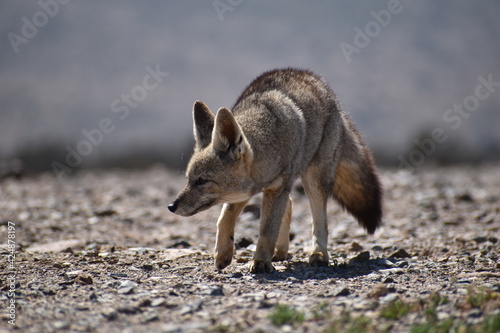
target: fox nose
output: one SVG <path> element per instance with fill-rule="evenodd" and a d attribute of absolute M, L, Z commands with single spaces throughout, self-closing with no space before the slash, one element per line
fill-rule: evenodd
<path fill-rule="evenodd" d="M 175 200 L 172 204 L 168 205 L 168 209 L 173 213 L 175 213 L 175 212 L 177 209 L 177 203 Z"/>

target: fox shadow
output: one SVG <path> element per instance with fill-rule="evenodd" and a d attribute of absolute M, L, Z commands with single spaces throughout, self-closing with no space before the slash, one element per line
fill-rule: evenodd
<path fill-rule="evenodd" d="M 396 274 L 404 274 L 405 270 L 404 268 L 408 266 L 408 262 L 400 259 L 392 258 L 378 258 L 374 259 L 369 259 L 361 262 L 333 263 L 326 267 L 312 267 L 306 262 L 297 260 L 277 262 L 274 266 L 279 268 L 273 273 L 260 273 L 255 275 L 265 280 L 276 281 L 281 281 L 285 280 L 297 282 L 311 280 L 347 279 L 364 276 L 377 272 L 383 275 Z"/>

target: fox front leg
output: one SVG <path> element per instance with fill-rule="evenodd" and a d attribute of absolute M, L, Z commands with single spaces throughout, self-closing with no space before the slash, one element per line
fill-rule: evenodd
<path fill-rule="evenodd" d="M 274 268 L 271 262 L 276 245 L 282 220 L 289 201 L 289 189 L 280 188 L 279 190 L 265 190 L 263 198 L 259 237 L 254 258 L 250 265 L 250 273 L 260 273 L 273 272 Z"/>
<path fill-rule="evenodd" d="M 215 249 L 214 251 L 215 265 L 218 270 L 222 270 L 230 264 L 232 260 L 234 252 L 234 229 L 236 220 L 247 203 L 248 201 L 232 204 L 228 203 L 224 205 L 217 223 L 217 232 Z"/>

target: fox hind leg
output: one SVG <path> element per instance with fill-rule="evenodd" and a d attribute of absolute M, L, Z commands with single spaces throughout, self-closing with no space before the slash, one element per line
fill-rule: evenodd
<path fill-rule="evenodd" d="M 273 257 L 273 261 L 282 261 L 288 259 L 289 239 L 291 218 L 292 212 L 292 200 L 293 199 L 289 198 L 288 204 L 284 215 L 282 219 L 278 239 L 276 245 L 275 252 Z"/>
<path fill-rule="evenodd" d="M 328 235 L 327 216 L 327 202 L 329 195 L 330 186 L 333 181 L 329 181 L 327 174 L 321 172 L 321 169 L 315 166 L 310 166 L 302 178 L 304 188 L 309 200 L 313 219 L 312 231 L 313 235 L 313 247 L 309 259 L 309 264 L 313 267 L 328 266 L 329 262 L 329 258 L 327 248 Z"/>

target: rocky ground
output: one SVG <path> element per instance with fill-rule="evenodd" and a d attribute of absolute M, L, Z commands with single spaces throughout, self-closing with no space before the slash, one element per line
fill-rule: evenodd
<path fill-rule="evenodd" d="M 271 274 L 249 274 L 248 267 L 257 240 L 260 197 L 256 198 L 241 216 L 236 229 L 236 256 L 231 265 L 221 272 L 215 270 L 211 253 L 215 238 L 215 224 L 219 209 L 214 208 L 190 218 L 182 218 L 169 213 L 166 206 L 184 185 L 183 176 L 156 166 L 146 171 L 84 171 L 62 183 L 50 174 L 0 181 L 0 272 L 1 308 L 0 331 L 37 332 L 317 332 L 448 332 L 500 332 L 500 166 L 485 165 L 477 167 L 454 167 L 418 170 L 414 173 L 402 170 L 382 170 L 381 176 L 385 189 L 385 211 L 384 226 L 372 236 L 367 236 L 354 220 L 332 201 L 329 208 L 330 227 L 329 248 L 331 256 L 330 268 L 311 268 L 306 264 L 311 235 L 308 203 L 298 183 L 293 194 L 294 208 L 291 231 L 290 261 L 274 263 L 277 271 Z"/>

